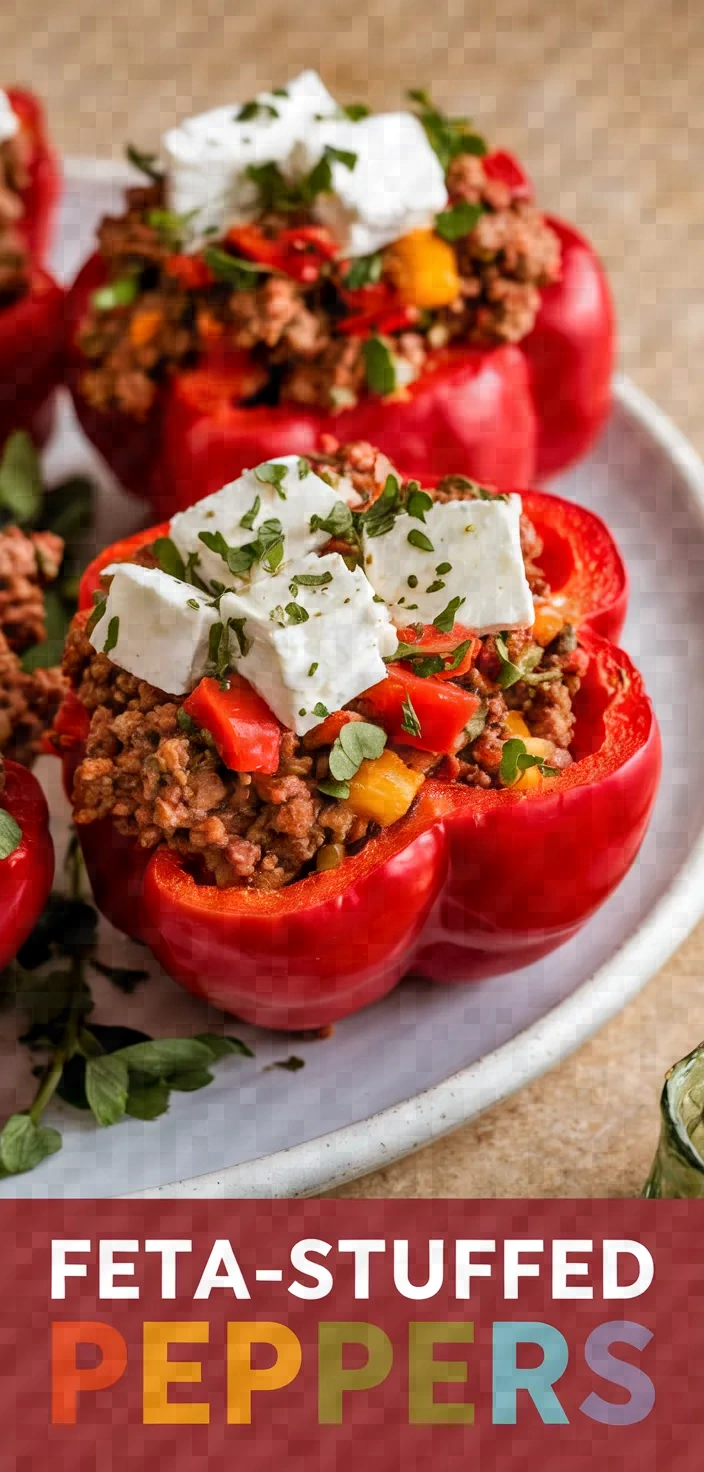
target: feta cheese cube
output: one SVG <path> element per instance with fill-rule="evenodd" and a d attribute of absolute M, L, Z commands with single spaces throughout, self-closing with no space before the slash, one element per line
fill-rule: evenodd
<path fill-rule="evenodd" d="M 373 590 L 361 569 L 350 571 L 339 553 L 318 557 L 309 555 L 289 564 L 286 572 L 256 583 L 245 593 L 226 593 L 220 601 L 220 620 L 238 619 L 248 651 L 231 663 L 250 682 L 284 725 L 301 736 L 318 724 L 325 714 L 341 708 L 387 674 L 383 659 L 394 652 L 397 640 L 384 604 L 374 602 Z"/>
<path fill-rule="evenodd" d="M 0 89 L 0 144 L 4 143 L 17 134 L 20 126 L 19 119 L 13 108 L 6 92 Z"/>
<path fill-rule="evenodd" d="M 531 626 L 534 618 L 533 600 L 526 577 L 520 542 L 521 497 L 511 494 L 508 499 L 462 500 L 434 504 L 425 514 L 425 522 L 402 512 L 387 533 L 377 537 L 363 536 L 365 571 L 374 589 L 385 600 L 397 629 L 418 622 L 431 623 L 456 596 L 464 599 L 456 614 L 457 621 L 480 635 Z"/>
<path fill-rule="evenodd" d="M 243 575 L 232 573 L 221 555 L 207 548 L 198 535 L 202 532 L 220 533 L 229 547 L 240 548 L 255 541 L 262 523 L 275 520 L 280 523 L 283 540 L 283 560 L 287 562 L 324 545 L 330 538 L 329 532 L 310 529 L 311 518 L 316 515 L 323 519 L 329 516 L 341 496 L 324 481 L 297 456 L 288 455 L 267 463 L 276 477 L 277 484 L 257 477 L 269 473 L 262 466 L 244 472 L 238 479 L 173 517 L 169 534 L 185 561 L 191 553 L 198 553 L 197 573 L 205 583 L 216 581 L 232 588 L 242 586 Z M 261 560 L 254 563 L 245 579 L 253 582 L 271 575 Z M 285 467 L 285 475 L 277 474 L 276 467 Z M 259 500 L 255 517 L 251 512 Z"/>
<path fill-rule="evenodd" d="M 189 692 L 207 672 L 209 631 L 218 618 L 217 612 L 197 589 L 158 570 L 131 564 L 115 566 L 104 612 L 89 638 L 95 649 L 109 653 L 110 659 L 121 668 L 169 694 L 180 695 Z"/>
<path fill-rule="evenodd" d="M 278 93 L 260 92 L 253 101 L 259 106 L 253 116 L 239 121 L 240 104 L 225 105 L 189 119 L 164 134 L 163 149 L 167 164 L 167 191 L 169 208 L 182 215 L 198 210 L 191 227 L 194 237 L 213 229 L 221 232 L 229 223 L 248 218 L 257 210 L 258 191 L 246 173 L 248 166 L 273 162 L 286 166 L 295 145 L 318 116 L 336 116 L 338 106 L 315 71 L 303 72 Z"/>
<path fill-rule="evenodd" d="M 318 162 L 327 146 L 357 156 L 352 169 L 340 160 L 331 159 L 333 192 L 320 194 L 314 204 L 314 212 L 340 242 L 341 255 L 359 256 L 372 253 L 413 230 L 433 224 L 434 216 L 446 206 L 447 194 L 442 167 L 428 140 L 421 123 L 409 112 L 372 115 L 357 122 L 342 121 L 322 122 L 309 128 L 293 154 L 292 167 L 303 175 Z"/>

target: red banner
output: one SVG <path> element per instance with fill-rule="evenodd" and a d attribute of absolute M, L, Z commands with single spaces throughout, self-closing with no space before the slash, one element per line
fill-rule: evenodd
<path fill-rule="evenodd" d="M 683 1202 L 101 1202 L 4 1203 L 0 1208 L 2 1290 L 0 1324 L 2 1351 L 0 1469 L 119 1472 L 136 1469 L 322 1468 L 348 1472 L 478 1467 L 568 1472 L 595 1467 L 653 1472 L 695 1466 L 704 1414 L 704 1259 L 699 1206 Z"/>

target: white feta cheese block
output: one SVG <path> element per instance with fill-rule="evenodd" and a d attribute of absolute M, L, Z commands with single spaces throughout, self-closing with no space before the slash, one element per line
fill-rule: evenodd
<path fill-rule="evenodd" d="M 460 500 L 434 504 L 425 514 L 425 523 L 404 513 L 396 517 L 392 529 L 378 537 L 363 536 L 365 572 L 376 592 L 385 600 L 397 629 L 416 622 L 431 623 L 455 596 L 464 599 L 455 616 L 458 622 L 481 635 L 531 626 L 534 618 L 533 600 L 526 577 L 520 542 L 521 497 L 511 494 L 507 500 Z M 416 541 L 424 537 L 432 545 L 432 552 L 409 542 L 409 535 Z"/>
<path fill-rule="evenodd" d="M 11 105 L 10 99 L 4 91 L 0 89 L 0 145 L 16 135 L 20 125 L 18 117 Z"/>
<path fill-rule="evenodd" d="M 301 736 L 321 722 L 325 712 L 337 711 L 387 674 L 383 660 L 395 651 L 397 639 L 385 605 L 374 602 L 373 590 L 361 569 L 350 571 L 339 553 L 319 557 L 309 555 L 289 564 L 286 572 L 252 586 L 246 594 L 226 593 L 220 601 L 220 618 L 243 620 L 242 632 L 249 645 L 246 654 L 233 660 L 231 666 L 247 678 L 284 725 Z M 310 586 L 299 579 L 327 579 Z"/>
<path fill-rule="evenodd" d="M 172 695 L 181 695 L 193 689 L 207 671 L 209 630 L 218 619 L 218 613 L 197 589 L 156 569 L 145 568 L 134 564 L 121 564 L 111 568 L 112 579 L 104 612 L 90 636 L 94 649 L 103 651 L 107 640 L 113 646 L 108 651 L 110 659 L 122 669 Z"/>
<path fill-rule="evenodd" d="M 190 226 L 195 239 L 209 230 L 222 231 L 228 223 L 249 218 L 256 209 L 259 196 L 255 185 L 246 175 L 247 166 L 274 162 L 286 166 L 294 147 L 316 117 L 335 117 L 339 108 L 316 72 L 307 70 L 294 79 L 279 93 L 261 92 L 253 99 L 259 106 L 255 116 L 239 121 L 240 104 L 221 106 L 187 120 L 165 134 L 162 143 L 167 166 L 167 196 L 169 208 L 182 215 L 197 211 Z"/>
<path fill-rule="evenodd" d="M 326 146 L 357 156 L 352 169 L 340 160 L 331 160 L 333 192 L 318 195 L 314 205 L 315 213 L 340 242 L 340 255 L 358 256 L 373 253 L 415 229 L 432 225 L 435 215 L 447 204 L 447 192 L 442 168 L 420 122 L 409 112 L 372 115 L 357 122 L 341 121 L 319 123 L 309 129 L 293 155 L 294 171 L 303 175 L 321 159 Z"/>
<path fill-rule="evenodd" d="M 169 534 L 185 562 L 191 553 L 198 553 L 197 573 L 209 585 L 213 580 L 232 588 L 242 586 L 243 576 L 232 573 L 221 555 L 207 548 L 199 536 L 200 532 L 220 533 L 229 547 L 239 548 L 254 541 L 263 522 L 276 520 L 280 523 L 283 537 L 283 561 L 287 562 L 324 545 L 330 538 L 330 532 L 310 529 L 311 518 L 316 515 L 325 520 L 342 496 L 310 469 L 302 478 L 299 470 L 309 463 L 289 454 L 265 464 L 285 467 L 286 473 L 280 480 L 281 495 L 274 484 L 260 480 L 253 469 L 244 471 L 238 479 L 173 517 Z M 253 582 L 271 577 L 262 561 L 254 564 L 244 580 Z M 252 526 L 242 526 L 243 516 L 249 521 L 258 497 L 260 503 Z"/>

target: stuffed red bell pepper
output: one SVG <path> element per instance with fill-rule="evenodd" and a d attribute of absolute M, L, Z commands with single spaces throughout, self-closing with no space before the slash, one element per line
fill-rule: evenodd
<path fill-rule="evenodd" d="M 38 782 L 26 769 L 0 756 L 0 971 L 12 960 L 28 936 L 44 906 L 50 890 L 54 869 L 53 844 L 49 833 L 47 804 Z"/>
<path fill-rule="evenodd" d="M 13 429 L 27 428 L 38 443 L 44 443 L 50 432 L 54 391 L 62 375 L 64 318 L 62 290 L 44 268 L 59 189 L 59 167 L 47 140 L 42 109 L 32 94 L 16 90 L 0 93 L 0 448 Z"/>
<path fill-rule="evenodd" d="M 443 981 L 469 980 L 533 961 L 570 937 L 622 879 L 639 848 L 655 795 L 661 762 L 657 725 L 638 673 L 610 640 L 619 634 L 627 600 L 624 566 L 603 522 L 576 506 L 540 492 L 493 496 L 462 476 L 444 477 L 432 491 L 380 470 L 386 458 L 359 444 L 336 452 L 266 462 L 171 521 L 109 548 L 87 570 L 63 665 L 72 685 L 54 732 L 97 904 L 116 925 L 145 941 L 175 979 L 218 1005 L 263 1025 L 288 1028 L 322 1026 L 381 996 L 411 969 Z"/>
<path fill-rule="evenodd" d="M 71 385 L 82 426 L 123 482 L 167 516 L 269 456 L 315 450 L 321 433 L 378 444 L 403 471 L 435 479 L 460 465 L 480 481 L 503 486 L 530 483 L 535 473 L 553 473 L 586 451 L 608 414 L 614 347 L 613 312 L 604 274 L 591 246 L 571 227 L 543 215 L 533 203 L 531 183 L 511 155 L 492 152 L 465 120 L 444 117 L 423 94 L 413 94 L 413 112 L 371 116 L 365 108 L 340 109 L 314 73 L 305 73 L 286 88 L 188 121 L 164 137 L 165 173 L 151 157 L 135 156 L 149 176 L 147 187 L 129 190 L 124 215 L 101 222 L 98 253 L 85 264 L 71 292 Z"/>

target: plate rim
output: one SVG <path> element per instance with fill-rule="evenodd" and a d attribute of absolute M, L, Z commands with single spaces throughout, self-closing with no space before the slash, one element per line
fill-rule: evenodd
<path fill-rule="evenodd" d="M 680 869 L 649 915 L 613 955 L 569 996 L 507 1042 L 437 1084 L 383 1110 L 299 1144 L 211 1172 L 130 1193 L 123 1199 L 292 1198 L 316 1195 L 400 1160 L 462 1126 L 553 1068 L 583 1044 L 631 1001 L 675 952 L 704 915 L 704 825 Z M 614 379 L 614 401 L 629 422 L 638 426 L 675 465 L 683 481 L 688 502 L 704 528 L 704 464 L 689 441 L 661 409 L 624 374 Z"/>
<path fill-rule="evenodd" d="M 218 1170 L 130 1193 L 122 1199 L 292 1198 L 319 1194 L 395 1162 L 447 1135 L 544 1074 L 580 1047 L 633 999 L 687 938 L 704 914 L 704 825 L 680 869 L 650 914 L 614 954 L 569 996 L 507 1042 L 437 1084 L 383 1110 L 302 1143 Z M 628 420 L 639 427 L 678 469 L 689 504 L 704 528 L 704 464 L 685 435 L 646 393 L 623 374 L 614 379 L 614 401 Z M 139 177 L 127 163 L 115 158 L 68 156 L 62 165 L 66 182 L 126 185 Z"/>

